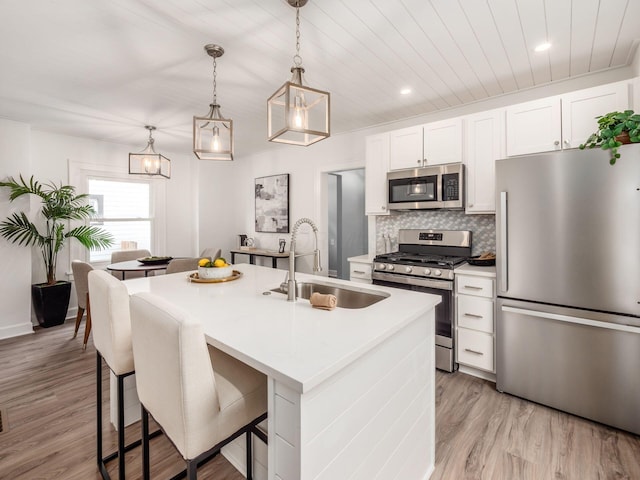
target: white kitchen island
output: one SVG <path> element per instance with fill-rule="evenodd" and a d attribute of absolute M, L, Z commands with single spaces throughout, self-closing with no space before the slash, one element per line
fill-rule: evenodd
<path fill-rule="evenodd" d="M 287 302 L 284 295 L 270 291 L 284 280 L 285 271 L 247 264 L 233 266 L 243 274 L 239 279 L 229 282 L 210 284 L 188 282 L 187 272 L 125 281 L 130 293 L 151 292 L 184 309 L 203 322 L 207 342 L 268 375 L 268 461 L 258 459 L 254 472 L 257 479 L 281 480 L 344 479 L 425 480 L 433 471 L 435 447 L 435 407 L 434 308 L 440 298 L 431 295 L 377 286 L 364 286 L 350 282 L 302 274 L 296 275 L 298 281 L 309 280 L 346 286 L 365 291 L 377 290 L 389 293 L 389 297 L 367 308 L 326 311 L 312 308 L 308 301 Z M 225 455 L 243 472 L 242 455 L 234 453 L 233 446 Z M 255 440 L 256 454 L 260 455 L 259 441 Z"/>

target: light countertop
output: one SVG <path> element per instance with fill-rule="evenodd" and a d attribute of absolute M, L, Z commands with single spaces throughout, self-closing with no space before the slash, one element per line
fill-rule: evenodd
<path fill-rule="evenodd" d="M 478 276 L 482 276 L 496 278 L 496 266 L 476 266 L 465 264 L 455 268 L 455 274 L 466 274 Z"/>
<path fill-rule="evenodd" d="M 144 291 L 156 294 L 201 319 L 209 343 L 302 393 L 313 388 L 433 308 L 439 301 L 439 296 L 379 286 L 365 286 L 347 281 L 296 273 L 297 281 L 311 280 L 323 283 L 341 284 L 363 291 L 385 291 L 391 296 L 364 309 L 338 309 L 328 311 L 312 308 L 308 300 L 300 299 L 296 302 L 288 302 L 283 294 L 268 291 L 279 286 L 285 275 L 285 271 L 248 264 L 235 264 L 234 268 L 243 274 L 238 280 L 220 283 L 193 283 L 188 281 L 189 272 L 128 280 L 124 282 L 131 294 Z"/>
<path fill-rule="evenodd" d="M 347 258 L 348 262 L 367 263 L 372 263 L 375 256 L 375 255 L 364 254 L 362 255 Z"/>

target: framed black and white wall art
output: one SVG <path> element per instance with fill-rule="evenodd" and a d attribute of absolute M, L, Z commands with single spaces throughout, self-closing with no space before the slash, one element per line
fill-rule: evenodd
<path fill-rule="evenodd" d="M 255 231 L 267 233 L 289 233 L 289 174 L 280 174 L 271 176 L 255 178 Z"/>

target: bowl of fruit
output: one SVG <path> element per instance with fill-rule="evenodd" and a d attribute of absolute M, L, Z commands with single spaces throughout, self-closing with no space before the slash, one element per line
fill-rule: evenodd
<path fill-rule="evenodd" d="M 198 265 L 198 277 L 201 279 L 220 279 L 230 277 L 233 273 L 232 265 L 228 263 L 224 258 L 219 257 L 214 260 L 207 258 L 200 259 Z"/>

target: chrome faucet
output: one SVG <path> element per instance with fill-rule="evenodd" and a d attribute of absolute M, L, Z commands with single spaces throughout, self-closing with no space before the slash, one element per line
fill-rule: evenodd
<path fill-rule="evenodd" d="M 318 244 L 317 227 L 311 219 L 307 218 L 300 218 L 294 225 L 291 236 L 289 258 L 289 269 L 286 282 L 287 286 L 287 300 L 295 302 L 297 297 L 297 284 L 295 278 L 295 250 L 297 231 L 300 226 L 305 223 L 309 224 L 312 228 L 314 233 L 315 241 L 313 254 L 314 258 L 313 273 L 321 271 L 320 252 L 318 248 Z M 308 255 L 312 252 L 308 253 L 303 255 Z"/>

